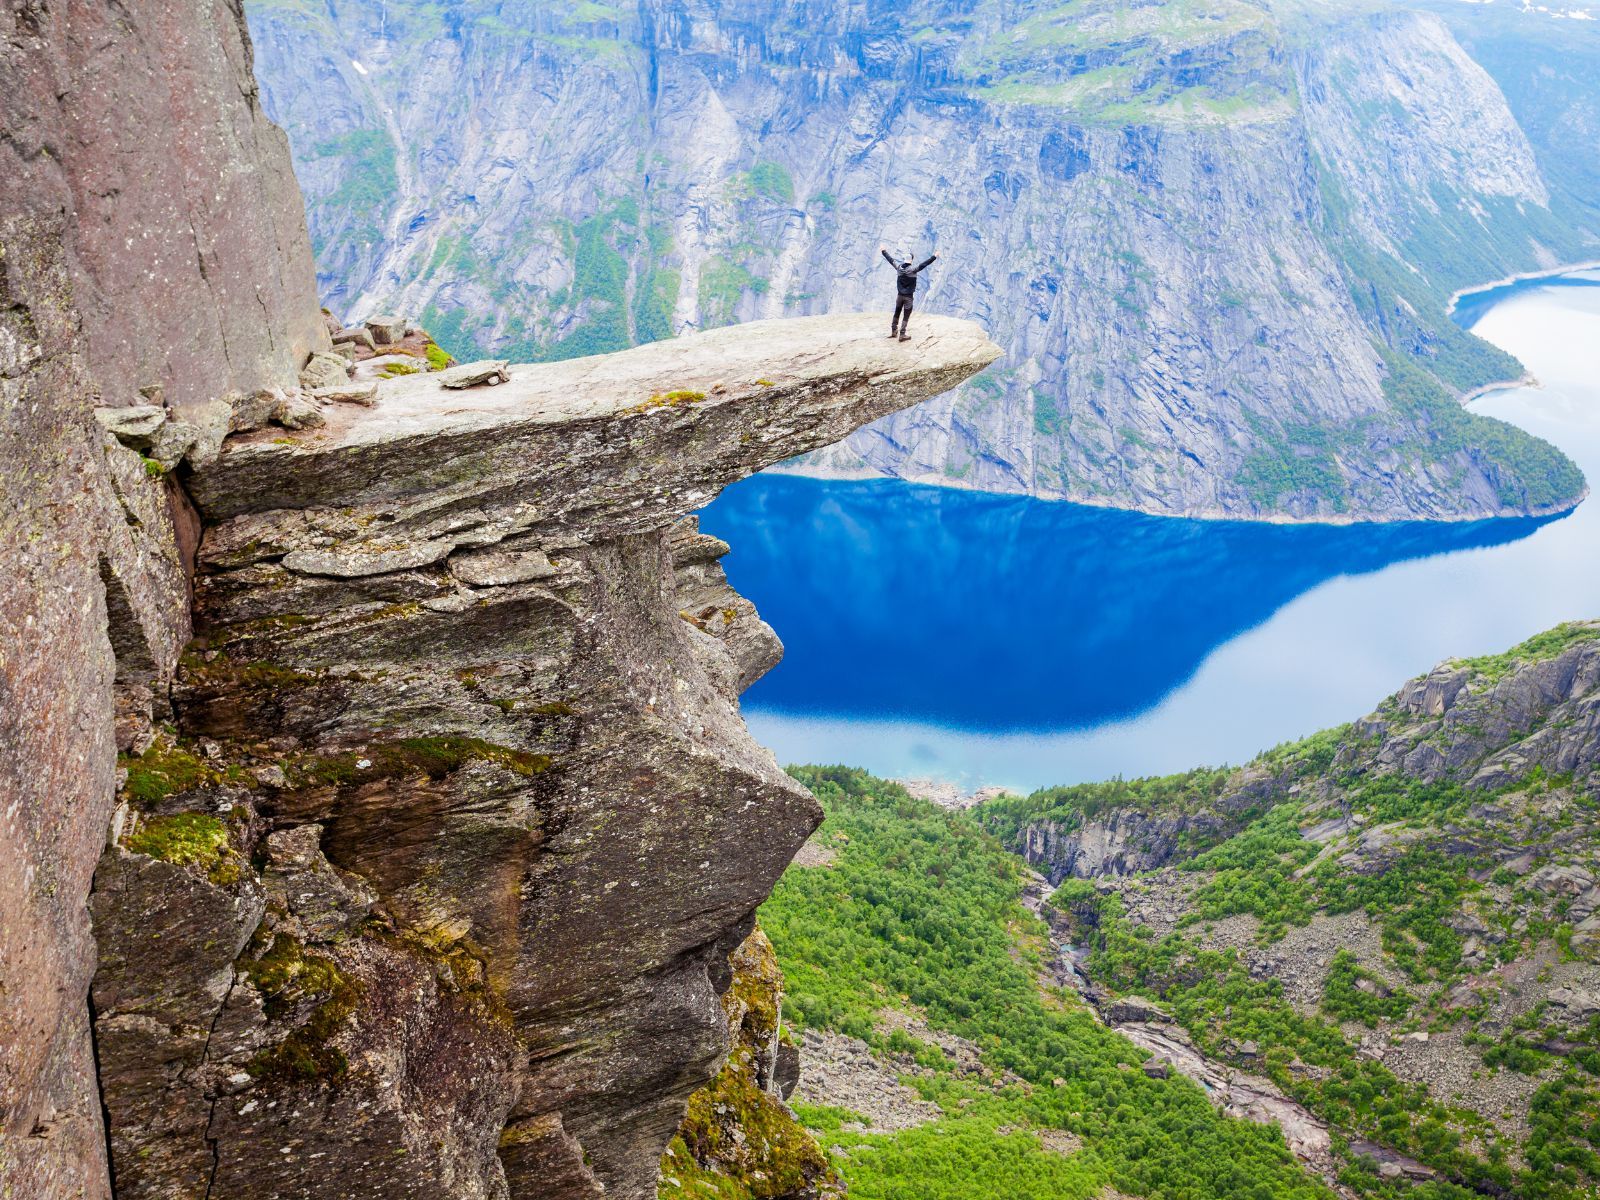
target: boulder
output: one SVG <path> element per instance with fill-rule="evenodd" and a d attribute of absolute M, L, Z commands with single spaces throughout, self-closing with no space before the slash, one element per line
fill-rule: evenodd
<path fill-rule="evenodd" d="M 196 444 L 200 436 L 200 430 L 192 423 L 185 421 L 175 421 L 169 419 L 157 429 L 150 439 L 145 452 L 146 456 L 159 463 L 164 470 L 172 470 Z"/>
<path fill-rule="evenodd" d="M 99 407 L 94 410 L 94 415 L 99 424 L 125 444 L 137 449 L 149 447 L 150 439 L 167 420 L 167 411 L 161 405 L 146 404 L 120 407 Z"/>
<path fill-rule="evenodd" d="M 1153 1058 L 1146 1061 L 1142 1066 L 1143 1073 L 1150 1079 L 1167 1079 L 1170 1073 L 1168 1065 L 1160 1059 Z"/>
<path fill-rule="evenodd" d="M 367 320 L 364 324 L 374 343 L 381 345 L 399 342 L 404 338 L 408 325 L 405 319 L 392 316 L 377 316 Z"/>
<path fill-rule="evenodd" d="M 438 375 L 441 386 L 450 389 L 462 389 L 482 385 L 493 385 L 510 381 L 508 360 L 481 360 L 449 368 Z"/>
<path fill-rule="evenodd" d="M 286 396 L 275 405 L 272 414 L 273 421 L 289 429 L 303 429 L 319 427 L 326 423 L 318 405 L 300 395 Z"/>
<path fill-rule="evenodd" d="M 285 398 L 282 389 L 270 388 L 257 391 L 236 401 L 231 409 L 230 432 L 236 433 L 253 432 L 271 421 L 275 409 Z"/>
<path fill-rule="evenodd" d="M 365 326 L 354 326 L 341 329 L 334 333 L 332 340 L 335 346 L 351 344 L 364 347 L 369 350 L 375 350 L 376 346 L 373 334 Z"/>
<path fill-rule="evenodd" d="M 357 360 L 356 347 L 352 342 L 336 343 L 333 347 L 333 353 L 353 366 Z"/>
<path fill-rule="evenodd" d="M 300 383 L 308 390 L 337 386 L 347 382 L 349 378 L 349 364 L 341 356 L 320 352 L 312 355 L 300 374 Z"/>
<path fill-rule="evenodd" d="M 1105 1007 L 1105 1018 L 1111 1023 L 1137 1022 L 1148 1023 L 1171 1023 L 1171 1016 L 1151 1000 L 1141 996 L 1131 995 L 1116 999 Z"/>

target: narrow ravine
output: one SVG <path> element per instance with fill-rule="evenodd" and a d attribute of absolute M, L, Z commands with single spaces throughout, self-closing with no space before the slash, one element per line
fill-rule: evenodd
<path fill-rule="evenodd" d="M 1339 1196 L 1353 1197 L 1357 1194 L 1336 1182 L 1337 1164 L 1332 1153 L 1333 1130 L 1310 1110 L 1285 1094 L 1274 1082 L 1203 1054 L 1193 1043 L 1187 1031 L 1153 1003 L 1140 997 L 1115 997 L 1098 987 L 1086 970 L 1088 950 L 1065 939 L 1043 905 L 1053 889 L 1046 878 L 1032 871 L 1021 898 L 1025 907 L 1049 926 L 1052 955 L 1049 964 L 1053 982 L 1076 992 L 1101 1022 L 1148 1053 L 1146 1072 L 1176 1071 L 1196 1082 L 1219 1109 L 1229 1115 L 1263 1124 L 1277 1123 L 1291 1152 L 1326 1181 Z M 1350 1139 L 1351 1153 L 1375 1159 L 1382 1177 L 1421 1180 L 1436 1178 L 1437 1173 L 1419 1161 L 1363 1139 Z"/>

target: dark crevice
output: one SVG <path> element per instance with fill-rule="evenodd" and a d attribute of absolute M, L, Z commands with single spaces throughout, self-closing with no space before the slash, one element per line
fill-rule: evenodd
<path fill-rule="evenodd" d="M 88 1020 L 89 1041 L 95 1073 L 94 1085 L 102 1119 L 102 1135 L 104 1142 L 108 1187 L 112 1200 L 116 1200 L 117 1195 L 116 1176 L 116 1163 L 113 1153 L 111 1116 L 105 1099 L 101 1076 L 97 1023 L 98 1014 L 95 1009 L 92 990 L 85 998 Z"/>

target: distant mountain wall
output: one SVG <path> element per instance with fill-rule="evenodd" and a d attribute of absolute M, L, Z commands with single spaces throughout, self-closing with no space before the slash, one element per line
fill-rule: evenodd
<path fill-rule="evenodd" d="M 555 11 L 484 0 L 459 5 L 257 2 L 250 5 L 268 107 L 291 133 L 328 303 L 357 316 L 392 307 L 421 317 L 446 346 L 516 358 L 568 357 L 756 316 L 888 308 L 893 281 L 876 248 L 942 256 L 926 275 L 923 308 L 978 318 L 1008 350 L 997 369 L 957 392 L 878 424 L 802 465 L 1178 514 L 1343 520 L 1549 512 L 1571 506 L 1584 485 L 1570 461 L 1521 431 L 1461 414 L 1452 397 L 1521 368 L 1446 320 L 1446 297 L 1462 285 L 1583 255 L 1600 230 L 1590 210 L 1556 209 L 1537 157 L 1495 84 L 1433 15 L 1389 11 L 1313 21 L 1227 0 L 1206 9 L 1000 3 L 918 5 L 914 14 L 771 2 L 586 4 Z"/>

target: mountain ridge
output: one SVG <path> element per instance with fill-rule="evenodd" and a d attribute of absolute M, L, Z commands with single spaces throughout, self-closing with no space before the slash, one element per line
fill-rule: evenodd
<path fill-rule="evenodd" d="M 391 3 L 383 37 L 362 11 L 320 17 L 286 1 L 251 4 L 268 104 L 291 131 L 330 297 L 417 312 L 443 341 L 551 358 L 617 347 L 673 330 L 792 312 L 874 308 L 886 292 L 877 241 L 940 249 L 924 304 L 981 320 L 1007 347 L 1007 359 L 981 383 L 865 430 L 799 469 L 858 472 L 1184 515 L 1333 520 L 1469 517 L 1564 510 L 1582 493 L 1581 477 L 1561 453 L 1515 429 L 1460 413 L 1450 396 L 1520 373 L 1512 359 L 1457 328 L 1443 313 L 1450 291 L 1519 268 L 1575 257 L 1600 223 L 1551 189 L 1493 83 L 1430 13 L 1341 13 L 1173 3 L 1126 15 L 1099 4 L 934 6 L 873 22 L 841 9 L 835 35 L 777 2 L 711 9 L 655 1 L 514 19 L 490 0 L 459 9 L 452 25 Z M 1389 85 L 1380 73 L 1350 92 L 1350 56 L 1397 62 L 1416 83 L 1390 109 L 1369 94 Z M 1397 199 L 1363 184 L 1390 151 L 1415 167 Z M 408 182 L 362 210 L 354 170 L 393 182 L 403 162 Z M 465 124 L 451 107 L 493 95 Z M 1433 130 L 1446 130 L 1454 154 L 1429 150 Z"/>

